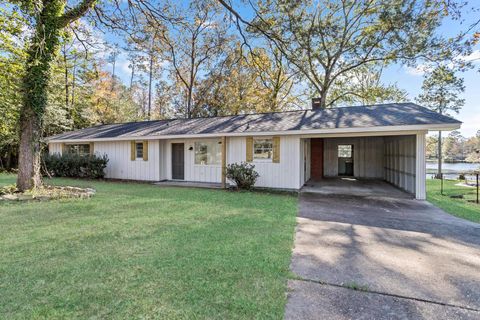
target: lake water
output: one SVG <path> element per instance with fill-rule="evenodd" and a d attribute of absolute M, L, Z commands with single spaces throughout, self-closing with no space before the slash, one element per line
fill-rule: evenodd
<path fill-rule="evenodd" d="M 446 179 L 457 179 L 460 173 L 473 173 L 471 172 L 480 170 L 480 163 L 442 163 L 442 170 Z M 430 178 L 435 174 L 438 166 L 437 161 L 427 161 L 426 165 L 427 173 L 427 177 Z M 469 175 L 467 174 L 467 178 L 473 179 L 473 175 Z"/>
<path fill-rule="evenodd" d="M 442 171 L 445 173 L 455 173 L 470 172 L 478 170 L 480 170 L 480 164 L 478 163 L 442 163 Z M 437 161 L 427 161 L 426 165 L 427 171 L 428 172 L 434 172 L 436 171 L 438 166 Z"/>

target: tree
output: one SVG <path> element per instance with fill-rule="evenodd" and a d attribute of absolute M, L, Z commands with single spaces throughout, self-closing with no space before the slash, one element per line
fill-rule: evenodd
<path fill-rule="evenodd" d="M 391 103 L 407 102 L 407 91 L 398 88 L 396 84 L 385 84 L 381 82 L 381 77 L 383 69 L 375 64 L 365 64 L 339 77 L 331 89 L 331 96 L 336 97 L 330 101 L 331 105 L 350 104 L 348 105 L 357 104 L 367 105 L 393 102 Z"/>
<path fill-rule="evenodd" d="M 260 48 L 251 50 L 247 56 L 247 64 L 251 66 L 252 71 L 259 79 L 264 89 L 265 93 L 263 97 L 265 105 L 261 111 L 268 112 L 283 111 L 299 104 L 299 97 L 302 93 L 298 94 L 294 93 L 298 72 L 293 71 L 287 66 L 288 62 L 282 52 L 273 46 L 269 45 L 266 49 Z"/>
<path fill-rule="evenodd" d="M 417 97 L 417 101 L 421 104 L 441 114 L 450 115 L 451 112 L 458 113 L 461 108 L 466 101 L 458 96 L 464 92 L 465 88 L 463 78 L 460 78 L 455 75 L 455 71 L 451 68 L 443 65 L 440 65 L 426 73 L 422 86 L 422 93 Z M 440 178 L 442 173 L 442 132 L 438 131 L 438 142 L 437 149 L 438 161 L 437 178 Z"/>
<path fill-rule="evenodd" d="M 265 93 L 263 86 L 258 76 L 255 72 L 253 65 L 248 63 L 247 59 L 237 47 L 229 53 L 227 57 L 212 70 L 198 86 L 197 98 L 195 106 L 195 114 L 203 116 L 210 116 L 233 115 L 244 113 L 250 113 L 258 111 L 263 108 Z"/>
<path fill-rule="evenodd" d="M 40 167 L 40 160 L 42 129 L 45 111 L 47 106 L 47 91 L 50 78 L 51 64 L 57 56 L 62 33 L 69 24 L 81 17 L 95 4 L 96 0 L 83 0 L 75 6 L 67 8 L 66 0 L 51 0 L 31 1 L 11 1 L 20 5 L 23 11 L 33 23 L 33 33 L 29 42 L 26 56 L 25 71 L 22 81 L 23 97 L 19 120 L 20 136 L 19 163 L 18 167 L 17 188 L 22 191 L 41 186 Z"/>
<path fill-rule="evenodd" d="M 166 80 L 161 80 L 156 83 L 155 89 L 156 91 L 156 95 L 154 111 L 152 115 L 152 119 L 166 119 L 173 116 L 173 111 L 171 107 L 171 103 L 174 98 L 175 93 L 173 92 L 172 87 Z"/>
<path fill-rule="evenodd" d="M 425 0 L 388 0 L 384 1 L 326 0 L 293 1 L 283 0 L 261 0 L 257 2 L 251 2 L 254 18 L 248 20 L 232 7 L 231 3 L 223 0 L 218 0 L 235 18 L 238 24 L 243 23 L 252 34 L 261 36 L 271 42 L 281 51 L 296 70 L 302 74 L 319 96 L 321 107 L 331 106 L 338 98 L 340 91 L 332 92 L 332 87 L 353 71 L 366 65 L 384 65 L 396 62 L 413 62 L 431 49 L 439 47 L 439 40 L 434 36 L 434 32 L 446 14 L 444 2 Z"/>
<path fill-rule="evenodd" d="M 471 162 L 480 162 L 480 130 L 478 130 L 475 136 L 468 138 L 466 142 L 465 143 L 465 150 L 467 157 L 466 156 L 466 161 Z"/>
<path fill-rule="evenodd" d="M 285 66 L 281 56 L 277 51 L 270 52 L 262 48 L 253 48 L 248 51 L 242 50 L 241 45 L 237 44 L 234 48 L 227 51 L 227 56 L 211 70 L 205 78 L 199 83 L 194 108 L 195 112 L 204 116 L 227 115 L 257 112 L 271 112 L 291 109 L 299 104 L 298 94 L 294 93 L 295 73 L 289 73 Z"/>
<path fill-rule="evenodd" d="M 465 160 L 466 156 L 465 151 L 465 143 L 466 139 L 461 134 L 459 131 L 456 130 L 449 133 L 443 144 L 442 152 L 445 159 L 452 162 Z"/>
<path fill-rule="evenodd" d="M 164 26 L 153 22 L 144 21 L 138 26 L 134 34 L 129 35 L 130 50 L 132 51 L 131 58 L 132 74 L 130 83 L 133 84 L 134 69 L 136 65 L 140 71 L 147 73 L 148 81 L 148 97 L 146 109 L 146 118 L 150 119 L 152 114 L 154 86 L 154 80 L 159 76 L 163 52 L 165 49 L 161 42 L 161 38 L 160 34 L 164 32 Z"/>
<path fill-rule="evenodd" d="M 116 82 L 114 78 L 108 72 L 100 71 L 97 78 L 93 81 L 92 85 L 94 89 L 91 96 L 89 98 L 89 106 L 88 110 L 89 114 L 89 118 L 93 123 L 102 124 L 107 124 L 111 123 L 133 121 L 138 120 L 138 108 L 132 99 L 131 92 L 122 82 Z M 115 90 L 111 90 L 113 80 L 115 83 Z"/>
<path fill-rule="evenodd" d="M 193 0 L 180 21 L 172 21 L 170 28 L 161 33 L 162 39 L 166 46 L 168 54 L 165 57 L 169 64 L 174 81 L 184 88 L 184 96 L 185 103 L 183 112 L 187 119 L 192 117 L 192 112 L 194 93 L 200 76 L 204 71 L 209 69 L 214 63 L 223 53 L 224 47 L 228 40 L 227 28 L 220 18 L 220 8 L 215 2 L 207 0 Z"/>
<path fill-rule="evenodd" d="M 17 12 L 8 7 L 0 8 L 0 66 L 2 71 L 0 74 L 0 112 L 1 116 L 0 127 L 0 168 L 10 169 L 15 167 L 16 160 L 18 155 L 18 129 L 19 107 L 21 99 L 21 82 L 18 75 L 23 74 L 24 67 L 23 62 L 25 58 L 25 52 L 22 45 L 25 41 L 24 36 L 24 26 L 29 23 Z"/>
<path fill-rule="evenodd" d="M 438 147 L 437 149 L 438 143 L 438 138 L 436 135 L 426 136 L 426 156 L 428 160 L 433 159 L 438 159 L 438 154 L 437 156 Z"/>
<path fill-rule="evenodd" d="M 100 58 L 96 55 L 99 49 L 97 38 L 92 35 L 90 29 L 78 20 L 67 28 L 62 34 L 60 45 L 61 54 L 52 61 L 50 69 L 51 79 L 47 89 L 47 104 L 43 121 L 42 135 L 47 136 L 78 128 L 82 128 L 94 124 L 86 117 L 89 106 L 87 102 L 91 93 L 90 86 L 92 75 L 96 66 L 94 62 Z M 0 75 L 0 113 L 2 117 L 0 124 L 0 166 L 8 169 L 16 167 L 17 163 L 19 144 L 19 130 L 18 126 L 19 116 L 22 100 L 22 77 L 24 73 L 26 54 L 26 46 L 31 33 L 24 30 L 32 30 L 32 25 L 21 12 L 11 5 L 7 4 L 1 9 L 0 28 L 0 66 L 2 71 Z"/>

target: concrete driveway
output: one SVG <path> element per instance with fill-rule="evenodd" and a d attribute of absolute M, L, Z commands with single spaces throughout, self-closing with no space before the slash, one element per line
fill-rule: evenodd
<path fill-rule="evenodd" d="M 300 206 L 291 269 L 300 279 L 289 281 L 288 303 L 286 309 L 286 319 L 480 319 L 480 225 L 450 216 L 427 202 L 398 198 L 327 195 L 304 192 L 300 196 Z"/>

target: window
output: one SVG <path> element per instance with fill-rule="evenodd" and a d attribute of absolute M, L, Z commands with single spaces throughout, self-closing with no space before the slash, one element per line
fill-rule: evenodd
<path fill-rule="evenodd" d="M 272 159 L 273 151 L 273 139 L 269 138 L 265 139 L 254 139 L 253 152 L 253 158 L 257 160 L 265 160 Z"/>
<path fill-rule="evenodd" d="M 89 155 L 90 153 L 90 145 L 88 144 L 71 144 L 67 145 L 67 153 L 81 155 Z"/>
<path fill-rule="evenodd" d="M 338 157 L 341 158 L 351 158 L 352 156 L 352 145 L 338 145 Z"/>
<path fill-rule="evenodd" d="M 136 151 L 136 158 L 139 159 L 137 158 L 142 158 L 143 160 L 143 142 L 137 142 L 135 143 Z"/>
<path fill-rule="evenodd" d="M 210 141 L 203 141 L 195 142 L 195 165 L 219 165 L 221 162 L 221 144 L 215 140 Z"/>

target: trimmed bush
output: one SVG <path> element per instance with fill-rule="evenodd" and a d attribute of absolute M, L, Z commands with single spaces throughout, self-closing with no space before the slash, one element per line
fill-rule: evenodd
<path fill-rule="evenodd" d="M 226 176 L 229 180 L 234 181 L 239 189 L 251 190 L 255 184 L 259 174 L 254 170 L 255 166 L 249 163 L 241 162 L 240 164 L 236 163 L 231 164 L 227 165 L 226 170 Z"/>
<path fill-rule="evenodd" d="M 93 155 L 86 155 L 68 154 L 61 154 L 63 155 L 55 154 L 46 154 L 43 158 L 42 169 L 44 174 L 59 177 L 76 177 L 97 179 L 102 178 L 105 176 L 104 168 L 106 168 L 108 161 L 108 157 L 105 155 L 101 156 Z"/>

